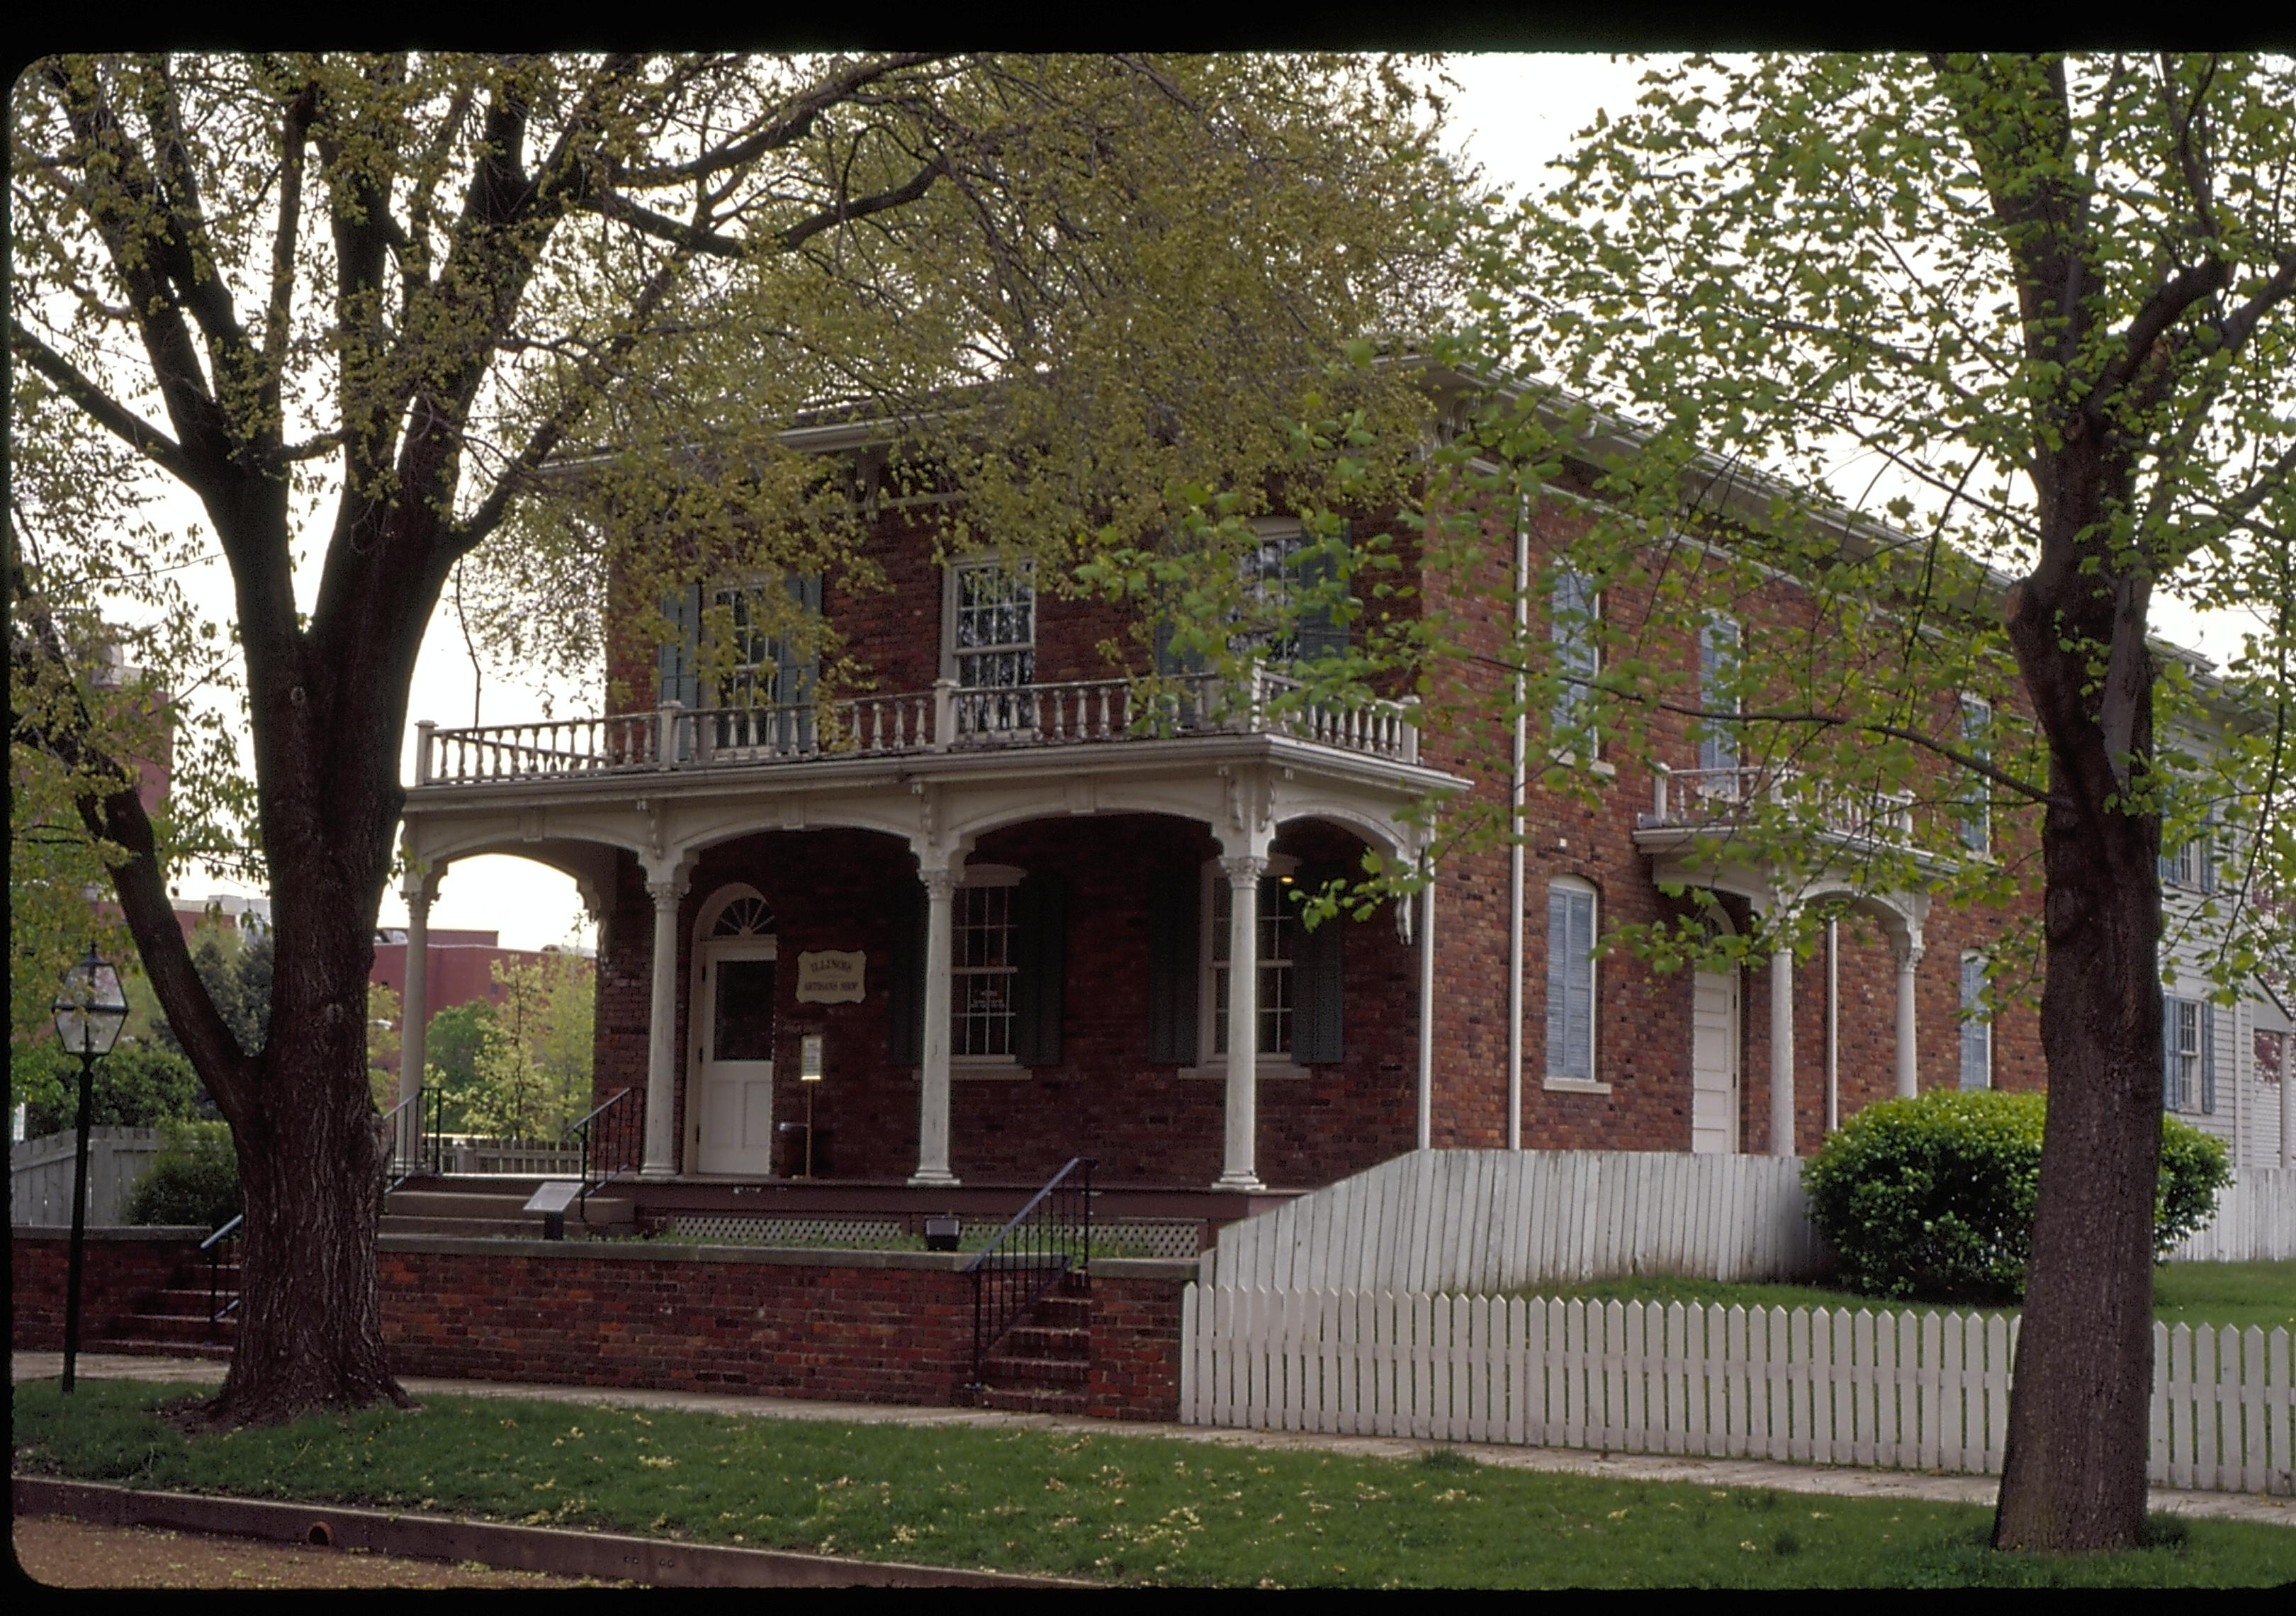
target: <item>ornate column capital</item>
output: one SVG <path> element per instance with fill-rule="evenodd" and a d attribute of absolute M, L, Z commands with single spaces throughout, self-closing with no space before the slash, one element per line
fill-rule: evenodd
<path fill-rule="evenodd" d="M 1253 886 L 1267 874 L 1270 861 L 1266 856 L 1223 856 L 1218 862 L 1231 886 L 1236 888 Z"/>
<path fill-rule="evenodd" d="M 644 884 L 657 911 L 674 910 L 685 891 L 688 882 L 683 878 L 667 881 L 649 881 Z"/>
<path fill-rule="evenodd" d="M 920 870 L 920 878 L 925 888 L 930 900 L 939 903 L 946 903 L 951 900 L 954 892 L 962 881 L 961 870 L 946 866 L 929 866 Z"/>

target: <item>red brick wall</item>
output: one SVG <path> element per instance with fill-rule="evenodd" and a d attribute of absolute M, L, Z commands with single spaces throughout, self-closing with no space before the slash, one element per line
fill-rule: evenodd
<path fill-rule="evenodd" d="M 203 1235 L 130 1234 L 123 1236 L 107 1230 L 89 1232 L 84 1249 L 81 1333 L 83 1341 L 105 1334 L 112 1319 L 134 1312 L 144 1293 L 170 1286 L 178 1267 L 204 1267 L 196 1249 Z M 16 1349 L 56 1350 L 62 1347 L 70 1248 L 68 1230 L 18 1227 L 12 1231 L 11 1260 L 12 1344 Z"/>

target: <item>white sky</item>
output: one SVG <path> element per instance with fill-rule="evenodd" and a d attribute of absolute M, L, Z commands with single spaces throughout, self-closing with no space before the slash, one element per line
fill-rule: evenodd
<path fill-rule="evenodd" d="M 1643 65 L 1597 54 L 1473 53 L 1449 57 L 1447 69 L 1459 87 L 1450 111 L 1454 129 L 1488 179 L 1518 192 L 1535 192 L 1546 185 L 1546 168 L 1602 108 L 1623 110 L 1632 105 Z M 456 863 L 446 874 L 431 913 L 432 926 L 496 930 L 507 947 L 534 948 L 578 938 L 586 946 L 595 943 L 570 879 L 538 865 L 510 857 L 487 857 Z M 414 677 L 402 778 L 413 778 L 414 721 L 428 718 L 446 726 L 472 722 L 474 677 L 449 604 L 432 619 Z M 2166 637 L 2222 657 L 2237 644 L 2236 621 L 2204 621 L 2177 603 L 2155 599 L 2156 625 Z M 539 692 L 506 671 L 488 669 L 478 721 L 501 723 L 540 717 Z M 187 581 L 220 616 L 230 608 L 228 580 L 219 562 Z M 186 898 L 245 890 L 193 870 L 181 884 Z M 406 905 L 395 890 L 383 898 L 379 924 L 404 925 Z M 591 711 L 598 697 L 594 692 L 559 701 L 561 712 Z M 316 578 L 298 579 L 306 596 L 316 592 Z"/>

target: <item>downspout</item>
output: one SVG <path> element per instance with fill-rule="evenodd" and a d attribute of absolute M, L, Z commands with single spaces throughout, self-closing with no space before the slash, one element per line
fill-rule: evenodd
<path fill-rule="evenodd" d="M 1520 496 L 1515 549 L 1515 604 L 1516 669 L 1513 683 L 1514 709 L 1511 785 L 1509 914 L 1511 918 L 1509 947 L 1506 1128 L 1506 1148 L 1514 1152 L 1521 1149 L 1523 1035 L 1523 980 L 1525 965 L 1525 852 L 1523 841 L 1527 773 L 1527 678 L 1524 665 L 1528 654 L 1529 601 L 1528 496 Z"/>
<path fill-rule="evenodd" d="M 1839 920 L 1828 919 L 1826 932 L 1826 988 L 1825 1068 L 1826 1079 L 1825 1128 L 1830 1135 L 1840 1128 L 1838 1072 L 1839 1033 Z"/>

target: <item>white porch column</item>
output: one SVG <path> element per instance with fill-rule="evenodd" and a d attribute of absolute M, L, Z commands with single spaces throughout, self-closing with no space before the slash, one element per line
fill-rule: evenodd
<path fill-rule="evenodd" d="M 1225 1126 L 1224 1170 L 1212 1187 L 1226 1190 L 1257 1190 L 1264 1187 L 1256 1172 L 1257 972 L 1257 903 L 1259 884 L 1268 865 L 1266 856 L 1223 857 L 1219 862 L 1230 886 L 1231 909 L 1228 956 L 1227 1073 Z"/>
<path fill-rule="evenodd" d="M 1793 956 L 1790 947 L 1781 947 L 1773 954 L 1771 963 L 1771 1026 L 1770 1155 L 1789 1159 L 1796 1154 L 1794 1140 Z"/>
<path fill-rule="evenodd" d="M 676 993 L 678 906 L 687 883 L 682 869 L 672 880 L 649 880 L 646 886 L 654 906 L 649 1054 L 642 1175 L 650 1177 L 669 1177 L 678 1170 L 675 1110 L 677 1083 Z M 695 1006 L 696 1014 L 706 1013 L 703 1006 Z"/>
<path fill-rule="evenodd" d="M 1901 1098 L 1914 1097 L 1918 1092 L 1918 1053 L 1916 1029 L 1916 969 L 1924 951 L 1917 940 L 1897 950 L 1896 1083 L 1896 1095 Z"/>
<path fill-rule="evenodd" d="M 1434 1043 L 1435 915 L 1436 876 L 1431 865 L 1427 872 L 1427 883 L 1423 891 L 1419 945 L 1420 1009 L 1417 1057 L 1415 1141 L 1418 1149 L 1431 1149 Z M 1520 1089 L 1518 1084 L 1513 1088 L 1509 1123 L 1509 1148 L 1520 1148 Z"/>
<path fill-rule="evenodd" d="M 926 864 L 921 857 L 921 873 L 929 901 L 924 983 L 918 1164 L 910 1185 L 947 1187 L 959 1184 L 950 1169 L 950 1071 L 953 896 L 958 879 L 957 871 L 946 864 Z"/>
<path fill-rule="evenodd" d="M 417 1099 L 423 1086 L 427 1051 L 427 987 L 428 914 L 439 880 L 437 871 L 410 875 L 405 890 L 409 915 L 402 1002 L 401 1053 L 398 1094 L 399 1103 Z M 422 1148 L 422 1109 L 418 1102 L 402 1114 L 398 1139 L 394 1143 L 402 1161 L 411 1162 L 418 1159 Z"/>

